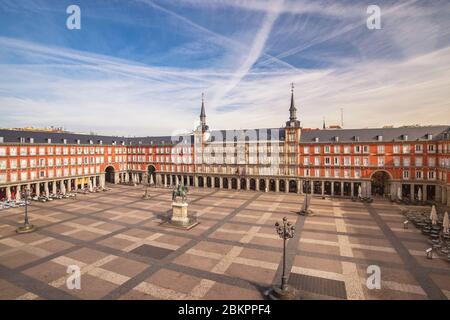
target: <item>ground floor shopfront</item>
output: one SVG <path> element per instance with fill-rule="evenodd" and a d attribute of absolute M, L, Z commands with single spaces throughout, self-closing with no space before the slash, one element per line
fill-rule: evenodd
<path fill-rule="evenodd" d="M 104 188 L 105 186 L 105 174 L 81 176 L 66 178 L 60 178 L 26 182 L 24 183 L 13 183 L 6 185 L 0 186 L 0 200 L 5 201 L 18 200 L 22 199 L 27 189 L 30 190 L 30 195 L 31 197 L 43 195 L 48 196 L 51 194 L 65 194 L 69 192 L 75 192 L 81 189 L 92 189 L 97 187 Z"/>
<path fill-rule="evenodd" d="M 267 192 L 279 192 L 305 194 L 310 192 L 314 195 L 323 196 L 357 197 L 360 190 L 363 197 L 372 197 L 397 198 L 401 192 L 402 198 L 414 200 L 418 200 L 419 191 L 423 201 L 434 201 L 445 204 L 450 205 L 450 186 L 433 182 L 391 180 L 385 181 L 381 190 L 378 183 L 372 179 L 324 179 L 297 177 L 275 176 L 241 176 L 210 174 L 195 174 L 163 172 L 153 172 L 149 174 L 138 171 L 133 172 L 121 173 L 119 180 L 125 182 L 143 183 L 146 178 L 148 183 L 164 187 L 173 187 L 179 184 L 187 186 L 203 188 L 213 188 L 239 190 L 249 190 Z"/>

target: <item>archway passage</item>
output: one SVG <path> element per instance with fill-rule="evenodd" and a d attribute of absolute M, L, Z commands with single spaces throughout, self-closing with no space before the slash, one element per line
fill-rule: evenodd
<path fill-rule="evenodd" d="M 247 187 L 246 180 L 245 178 L 241 178 L 240 181 L 240 189 L 242 190 L 246 190 Z"/>
<path fill-rule="evenodd" d="M 297 191 L 297 182 L 294 180 L 290 180 L 289 183 L 289 192 L 292 193 L 297 193 L 298 189 Z"/>
<path fill-rule="evenodd" d="M 269 191 L 275 192 L 276 190 L 276 184 L 275 180 L 271 179 L 269 182 Z"/>
<path fill-rule="evenodd" d="M 149 184 L 156 184 L 156 170 L 155 166 L 151 165 L 149 165 L 147 169 L 148 177 L 149 180 L 148 181 Z"/>
<path fill-rule="evenodd" d="M 371 185 L 372 195 L 375 196 L 386 196 L 389 191 L 389 184 L 390 178 L 389 174 L 385 171 L 376 171 L 372 176 L 371 181 Z"/>
<path fill-rule="evenodd" d="M 259 182 L 259 190 L 262 191 L 266 191 L 266 181 L 264 179 L 260 179 Z"/>
<path fill-rule="evenodd" d="M 105 181 L 110 183 L 114 183 L 115 179 L 115 174 L 114 167 L 110 166 L 108 166 L 105 171 Z"/>

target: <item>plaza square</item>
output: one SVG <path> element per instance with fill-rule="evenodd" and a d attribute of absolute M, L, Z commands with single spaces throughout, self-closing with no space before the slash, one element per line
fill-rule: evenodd
<path fill-rule="evenodd" d="M 438 257 L 431 260 L 426 258 L 425 251 L 429 246 L 425 237 L 414 226 L 404 230 L 400 205 L 381 200 L 367 204 L 346 199 L 312 198 L 311 205 L 314 209 L 314 215 L 305 217 L 297 214 L 305 197 L 297 194 L 282 194 L 200 188 L 191 190 L 189 196 L 189 208 L 201 224 L 188 231 L 165 227 L 160 223 L 171 209 L 171 189 L 149 188 L 149 199 L 142 199 L 142 187 L 115 185 L 108 192 L 77 195 L 76 199 L 64 199 L 46 203 L 35 202 L 28 208 L 30 220 L 37 228 L 34 233 L 16 234 L 15 230 L 23 221 L 22 209 L 16 208 L 3 212 L 0 217 L 0 299 L 265 299 L 265 293 L 272 284 L 278 284 L 281 270 L 282 241 L 275 232 L 273 224 L 285 217 L 297 227 L 294 237 L 288 241 L 287 266 L 290 285 L 298 289 L 305 299 L 450 299 L 450 263 Z M 67 268 L 71 265 L 79 266 L 81 271 L 81 289 L 67 289 Z M 366 282 L 368 277 L 367 268 L 372 265 L 379 266 L 381 271 L 381 289 L 368 289 Z"/>

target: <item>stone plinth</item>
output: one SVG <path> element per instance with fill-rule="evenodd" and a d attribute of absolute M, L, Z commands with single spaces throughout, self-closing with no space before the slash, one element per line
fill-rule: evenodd
<path fill-rule="evenodd" d="M 174 201 L 172 204 L 172 214 L 170 218 L 166 221 L 162 222 L 162 225 L 170 227 L 180 228 L 181 229 L 188 230 L 199 224 L 196 219 L 188 216 L 188 204 L 185 202 L 181 202 Z"/>
<path fill-rule="evenodd" d="M 188 205 L 187 203 L 179 202 L 172 202 L 172 213 L 171 222 L 175 223 L 176 224 L 187 224 L 189 223 L 188 212 Z"/>

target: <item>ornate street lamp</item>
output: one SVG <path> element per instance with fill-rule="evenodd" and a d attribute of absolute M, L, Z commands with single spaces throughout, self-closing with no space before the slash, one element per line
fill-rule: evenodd
<path fill-rule="evenodd" d="M 27 187 L 23 193 L 24 198 L 25 196 L 25 214 L 24 225 L 17 228 L 16 231 L 18 233 L 27 233 L 35 231 L 35 226 L 29 223 L 28 216 L 28 211 L 27 209 L 28 205 L 28 201 L 30 193 L 30 189 L 28 188 Z"/>
<path fill-rule="evenodd" d="M 296 291 L 287 284 L 286 267 L 286 244 L 287 240 L 293 238 L 294 234 L 295 228 L 290 222 L 288 222 L 286 217 L 284 217 L 282 224 L 275 222 L 275 228 L 277 233 L 283 241 L 283 259 L 281 285 L 280 287 L 276 286 L 275 285 L 269 293 L 269 298 L 276 300 L 291 300 L 296 298 Z"/>

